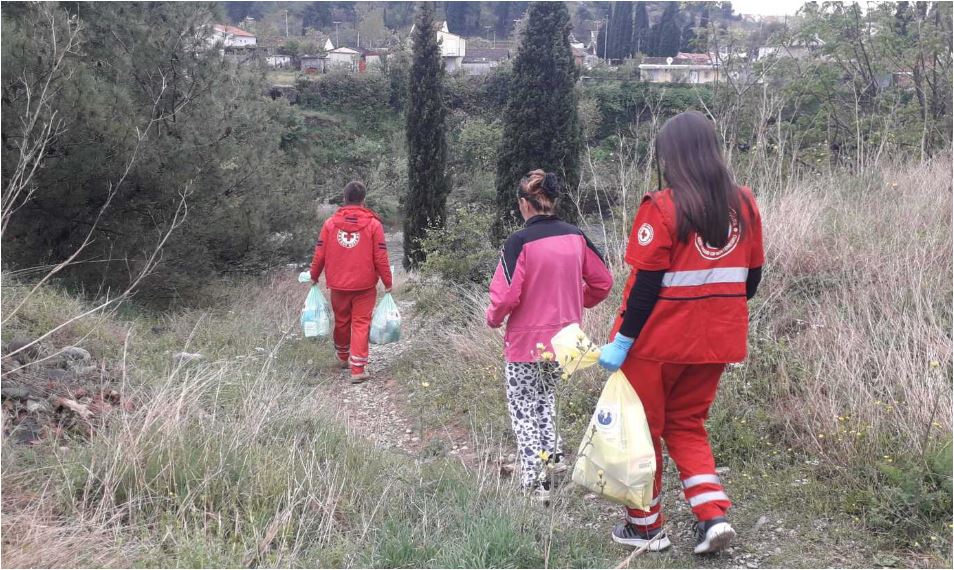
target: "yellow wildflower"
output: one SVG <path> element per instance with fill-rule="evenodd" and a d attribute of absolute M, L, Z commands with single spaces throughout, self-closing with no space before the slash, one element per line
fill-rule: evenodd
<path fill-rule="evenodd" d="M 542 360 L 547 362 L 555 360 L 554 359 L 554 355 L 552 352 L 546 351 L 540 354 Z"/>

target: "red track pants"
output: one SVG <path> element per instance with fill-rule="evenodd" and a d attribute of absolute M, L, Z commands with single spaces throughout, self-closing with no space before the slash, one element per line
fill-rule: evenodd
<path fill-rule="evenodd" d="M 642 528 L 655 529 L 664 523 L 660 503 L 663 470 L 661 440 L 665 442 L 669 454 L 679 470 L 686 499 L 697 519 L 703 521 L 724 515 L 731 505 L 715 471 L 715 464 L 704 423 L 716 394 L 717 387 L 724 368 L 724 364 L 673 364 L 644 360 L 633 357 L 624 362 L 622 370 L 638 395 L 645 410 L 655 448 L 657 466 L 653 501 L 649 510 L 627 509 L 628 521 Z"/>
<path fill-rule="evenodd" d="M 366 290 L 356 291 L 331 290 L 331 303 L 335 319 L 333 338 L 337 358 L 341 361 L 349 361 L 352 375 L 363 373 L 368 362 L 369 348 L 369 336 L 371 320 L 376 298 L 376 288 L 371 288 Z"/>

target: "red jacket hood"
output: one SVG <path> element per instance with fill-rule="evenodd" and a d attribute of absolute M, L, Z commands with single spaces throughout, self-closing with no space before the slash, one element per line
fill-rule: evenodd
<path fill-rule="evenodd" d="M 380 220 L 374 211 L 361 206 L 343 206 L 332 216 L 331 221 L 335 228 L 351 233 L 357 232 L 365 228 L 373 220 Z"/>

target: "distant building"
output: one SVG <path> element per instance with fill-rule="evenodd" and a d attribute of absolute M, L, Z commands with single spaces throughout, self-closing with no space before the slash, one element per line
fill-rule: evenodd
<path fill-rule="evenodd" d="M 324 55 L 301 55 L 299 58 L 299 68 L 301 72 L 311 75 L 314 74 L 325 73 L 327 66 L 327 57 Z"/>
<path fill-rule="evenodd" d="M 447 72 L 453 72 L 462 68 L 463 60 L 466 56 L 466 40 L 460 36 L 450 33 L 446 21 L 439 21 L 435 26 L 437 38 L 440 44 L 442 58 L 445 64 L 445 68 Z M 413 35 L 415 28 L 412 24 L 409 45 L 413 40 Z"/>
<path fill-rule="evenodd" d="M 719 67 L 708 54 L 691 54 L 679 53 L 676 58 L 670 57 L 646 57 L 638 67 L 641 80 L 652 83 L 709 84 L 720 80 Z"/>
<path fill-rule="evenodd" d="M 572 32 L 571 32 L 569 36 L 569 41 L 571 48 L 577 49 L 581 49 L 585 50 L 586 47 L 584 43 L 577 40 Z"/>
<path fill-rule="evenodd" d="M 772 45 L 759 47 L 757 51 L 755 61 L 759 61 L 771 57 L 784 57 L 796 59 L 803 59 L 808 57 L 814 52 L 825 45 L 825 42 L 816 36 L 815 38 L 807 41 L 798 41 L 788 45 Z"/>
<path fill-rule="evenodd" d="M 359 48 L 360 54 L 358 71 L 362 72 L 369 71 L 382 71 L 386 54 L 384 51 L 364 49 Z"/>
<path fill-rule="evenodd" d="M 505 61 L 510 59 L 510 48 L 471 48 L 461 62 L 461 68 L 469 75 L 482 75 L 488 73 Z"/>
<path fill-rule="evenodd" d="M 243 47 L 256 45 L 256 36 L 245 30 L 234 26 L 223 24 L 213 24 L 210 39 L 211 44 L 221 43 L 222 47 Z"/>
<path fill-rule="evenodd" d="M 275 54 L 265 56 L 265 61 L 268 66 L 279 69 L 287 69 L 293 67 L 293 59 L 290 55 L 280 54 Z"/>
<path fill-rule="evenodd" d="M 342 46 L 327 52 L 327 60 L 326 71 L 337 70 L 343 70 L 354 71 L 358 69 L 358 65 L 361 57 L 361 52 L 352 48 Z"/>

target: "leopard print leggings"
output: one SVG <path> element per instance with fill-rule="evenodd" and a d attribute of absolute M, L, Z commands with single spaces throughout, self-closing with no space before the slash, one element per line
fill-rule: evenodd
<path fill-rule="evenodd" d="M 516 436 L 521 468 L 521 482 L 524 488 L 533 487 L 543 471 L 543 462 L 539 454 L 542 450 L 552 454 L 562 453 L 562 440 L 556 432 L 554 424 L 555 387 L 563 372 L 556 363 L 508 362 L 505 368 L 505 373 L 508 403 L 513 429 Z"/>

